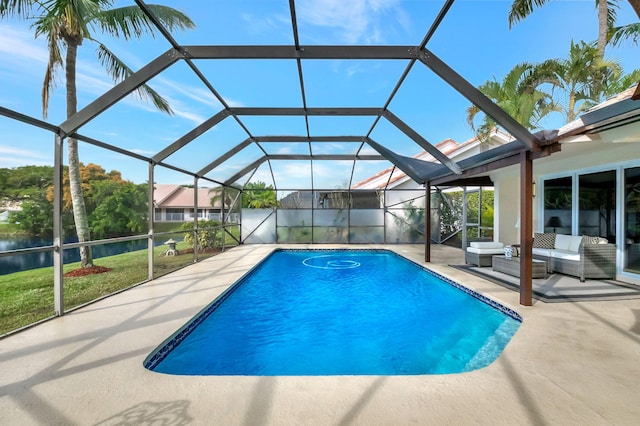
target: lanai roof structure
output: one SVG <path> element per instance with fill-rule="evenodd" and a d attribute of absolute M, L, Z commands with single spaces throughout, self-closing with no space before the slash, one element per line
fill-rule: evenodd
<path fill-rule="evenodd" d="M 234 44 L 235 33 L 216 33 L 216 37 L 203 38 L 204 31 L 172 33 L 160 22 L 153 6 L 142 0 L 122 3 L 139 6 L 160 35 L 136 60 L 146 62 L 125 79 L 92 99 L 81 98 L 78 112 L 56 124 L 34 118 L 21 109 L 0 106 L 0 115 L 56 133 L 55 163 L 60 167 L 64 156 L 62 148 L 67 138 L 75 138 L 88 146 L 149 164 L 148 181 L 159 181 L 162 169 L 176 172 L 213 186 L 242 188 L 251 181 L 264 180 L 279 191 L 349 188 L 386 166 L 392 164 L 429 192 L 432 185 L 463 185 L 489 169 L 519 163 L 522 168 L 521 238 L 525 255 L 531 239 L 531 161 L 559 150 L 556 131 L 530 132 L 475 87 L 484 81 L 469 82 L 463 75 L 482 62 L 486 68 L 498 59 L 487 55 L 475 58 L 473 35 L 482 29 L 457 26 L 461 14 L 478 14 L 476 21 L 485 26 L 506 25 L 506 16 L 496 16 L 479 5 L 451 0 L 421 3 L 421 35 L 410 27 L 400 38 L 404 43 L 385 44 L 373 34 L 352 44 L 329 44 L 306 30 L 309 14 L 316 13 L 311 2 L 284 0 L 274 21 L 265 20 L 263 24 L 278 28 L 251 38 L 255 43 Z M 456 98 L 463 109 L 472 104 L 494 120 L 514 141 L 463 160 L 455 162 L 433 144 L 450 123 L 444 123 L 441 115 L 433 118 L 422 112 L 427 105 L 444 105 L 443 99 Z M 190 122 L 151 116 L 149 121 L 119 126 L 128 112 L 128 97 L 144 84 L 155 85 L 179 75 L 180 82 L 191 87 L 182 93 L 186 99 L 199 105 L 198 116 Z M 346 64 L 378 74 L 382 88 L 362 86 L 357 78 L 344 80 L 337 84 L 327 78 L 332 68 Z M 212 4 L 207 16 L 198 16 L 197 25 L 210 27 L 224 19 L 250 19 L 261 13 L 259 1 L 249 10 L 238 6 L 237 16 L 216 16 L 216 3 Z M 446 60 L 452 50 L 466 50 L 466 61 Z M 424 161 L 412 156 L 423 149 L 436 161 Z M 229 90 L 229 80 L 244 80 L 242 89 Z M 500 40 L 496 40 L 486 49 L 500 53 Z M 297 171 L 289 181 L 281 179 L 286 169 Z M 392 32 L 398 29 L 381 21 L 380 28 Z M 116 138 L 105 130 L 117 127 L 120 133 Z M 252 95 L 258 92 L 268 95 L 257 102 Z M 363 166 L 366 162 L 377 162 L 374 170 Z M 523 280 L 530 282 L 530 272 L 523 271 Z M 178 3 L 172 6 L 188 9 L 188 4 Z M 425 260 L 429 260 L 429 245 L 427 240 Z"/>
<path fill-rule="evenodd" d="M 440 124 L 422 115 L 423 103 L 440 103 L 443 98 L 458 97 L 468 105 L 475 104 L 514 137 L 515 142 L 487 155 L 484 163 L 524 150 L 546 156 L 549 148 L 541 148 L 542 134 L 534 135 L 486 97 L 457 70 L 469 65 L 452 66 L 438 53 L 453 45 L 448 36 L 462 10 L 470 7 L 451 0 L 439 4 L 432 2 L 423 10 L 424 34 L 406 44 L 381 45 L 377 43 L 353 45 L 322 44 L 308 35 L 304 25 L 312 7 L 309 2 L 282 2 L 283 8 L 278 15 L 286 35 L 269 36 L 255 44 L 211 44 L 217 40 L 202 40 L 202 31 L 195 31 L 195 37 L 190 37 L 189 31 L 172 34 L 159 21 L 146 1 L 134 1 L 148 17 L 161 35 L 147 55 L 157 54 L 126 79 L 82 107 L 71 117 L 56 125 L 26 117 L 18 110 L 2 107 L 0 114 L 52 129 L 63 139 L 73 136 L 90 145 L 109 149 L 152 164 L 164 166 L 217 184 L 242 186 L 256 174 L 272 181 L 275 189 L 289 189 L 290 184 L 279 179 L 279 170 L 285 161 L 307 169 L 309 173 L 301 185 L 313 188 L 341 186 L 347 188 L 369 176 L 365 170 L 359 173 L 361 162 L 376 161 L 394 165 L 420 184 L 449 175 L 458 175 L 479 165 L 477 158 L 464 164 L 453 161 L 436 147 L 430 133 Z M 206 98 L 209 108 L 201 113 L 196 126 L 173 125 L 169 134 L 175 134 L 177 127 L 185 129 L 178 138 L 154 142 L 154 151 L 139 152 L 133 139 L 112 140 L 93 132 L 106 122 L 117 122 L 125 110 L 125 98 L 144 83 L 153 85 L 161 78 L 169 78 L 176 69 L 190 72 L 189 81 L 199 88 L 190 98 Z M 322 80 L 333 65 L 346 62 L 356 67 L 379 69 L 380 75 L 394 84 L 372 96 L 353 79 L 335 86 Z M 434 93 L 431 98 L 410 98 L 406 92 L 409 80 L 424 79 L 423 85 Z M 327 184 L 313 170 L 325 165 L 332 160 L 332 173 L 339 167 L 340 177 Z M 229 78 L 245 79 L 244 98 L 226 89 Z M 253 104 L 251 94 L 255 91 L 273 93 L 268 104 Z M 420 150 L 426 150 L 436 161 L 427 163 L 411 157 Z M 294 93 L 295 103 L 290 103 L 277 93 Z M 233 40 L 235 34 L 220 34 L 221 41 Z M 134 137 L 141 134 L 138 129 L 124 129 Z M 224 141 L 215 136 L 224 128 L 226 132 Z M 468 42 L 454 48 L 474 47 Z M 271 44 L 270 39 L 289 42 Z M 155 124 L 139 123 L 142 128 Z M 200 44 L 189 43 L 195 38 Z"/>

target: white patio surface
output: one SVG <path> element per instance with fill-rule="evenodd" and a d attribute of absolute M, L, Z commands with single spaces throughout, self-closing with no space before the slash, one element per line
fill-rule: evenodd
<path fill-rule="evenodd" d="M 143 368 L 144 357 L 276 247 L 269 245 L 243 245 L 171 274 L 103 300 L 0 341 L 0 425 L 134 425 L 153 424 L 180 425 L 396 425 L 405 424 L 428 425 L 637 425 L 640 418 L 640 299 L 610 301 L 547 303 L 535 300 L 532 307 L 519 306 L 518 293 L 446 265 L 463 263 L 463 251 L 445 246 L 432 246 L 432 262 L 426 266 L 518 311 L 525 321 L 497 361 L 483 369 L 462 374 L 413 376 L 339 376 L 315 377 L 175 376 L 154 373 Z M 424 246 L 387 246 L 422 265 Z"/>

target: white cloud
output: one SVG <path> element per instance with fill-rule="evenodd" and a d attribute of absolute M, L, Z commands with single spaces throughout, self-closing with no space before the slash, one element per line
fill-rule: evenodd
<path fill-rule="evenodd" d="M 52 165 L 52 158 L 42 153 L 43 152 L 16 148 L 4 145 L 0 145 L 0 167 L 10 168 L 28 165 Z"/>
<path fill-rule="evenodd" d="M 0 52 L 3 56 L 3 61 L 8 61 L 13 60 L 22 64 L 24 60 L 29 60 L 46 64 L 48 56 L 48 52 L 46 48 L 35 44 L 33 34 L 25 30 L 19 29 L 6 25 L 0 25 Z"/>
<path fill-rule="evenodd" d="M 289 17 L 281 14 L 276 14 L 269 16 L 259 16 L 249 13 L 243 13 L 241 16 L 246 25 L 246 30 L 254 34 L 269 34 L 274 31 L 290 31 L 290 24 Z"/>
<path fill-rule="evenodd" d="M 351 44 L 364 43 L 368 44 L 383 42 L 381 28 L 390 26 L 389 15 L 393 14 L 396 20 L 399 20 L 402 24 L 406 24 L 406 15 L 398 6 L 399 0 L 302 0 L 297 3 L 297 13 L 300 20 L 306 23 L 321 27 L 334 29 L 341 42 Z"/>

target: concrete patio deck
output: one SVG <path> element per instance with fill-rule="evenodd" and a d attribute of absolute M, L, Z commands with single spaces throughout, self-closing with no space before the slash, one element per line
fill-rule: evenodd
<path fill-rule="evenodd" d="M 640 418 L 639 393 L 640 376 L 640 299 L 590 302 L 546 303 L 535 300 L 532 307 L 519 306 L 516 292 L 446 265 L 463 263 L 463 251 L 445 246 L 433 246 L 430 268 L 518 311 L 525 321 L 500 357 L 485 369 L 461 374 L 422 376 L 231 377 L 171 376 L 147 371 L 141 364 L 151 351 L 271 251 L 275 246 L 242 246 L 1 340 L 0 345 L 0 425 L 25 425 L 214 424 L 227 425 L 385 425 L 390 424 L 443 425 L 489 424 L 494 425 L 637 425 Z M 423 246 L 387 247 L 423 265 Z"/>

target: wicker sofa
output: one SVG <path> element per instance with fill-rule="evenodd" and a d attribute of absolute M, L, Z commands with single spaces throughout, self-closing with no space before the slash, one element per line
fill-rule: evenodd
<path fill-rule="evenodd" d="M 615 278 L 616 268 L 616 244 L 611 244 L 604 238 L 584 236 L 575 236 L 551 233 L 535 233 L 532 252 L 534 259 L 547 261 L 547 268 L 549 273 L 561 273 L 578 277 L 582 283 L 588 278 L 609 279 Z"/>

